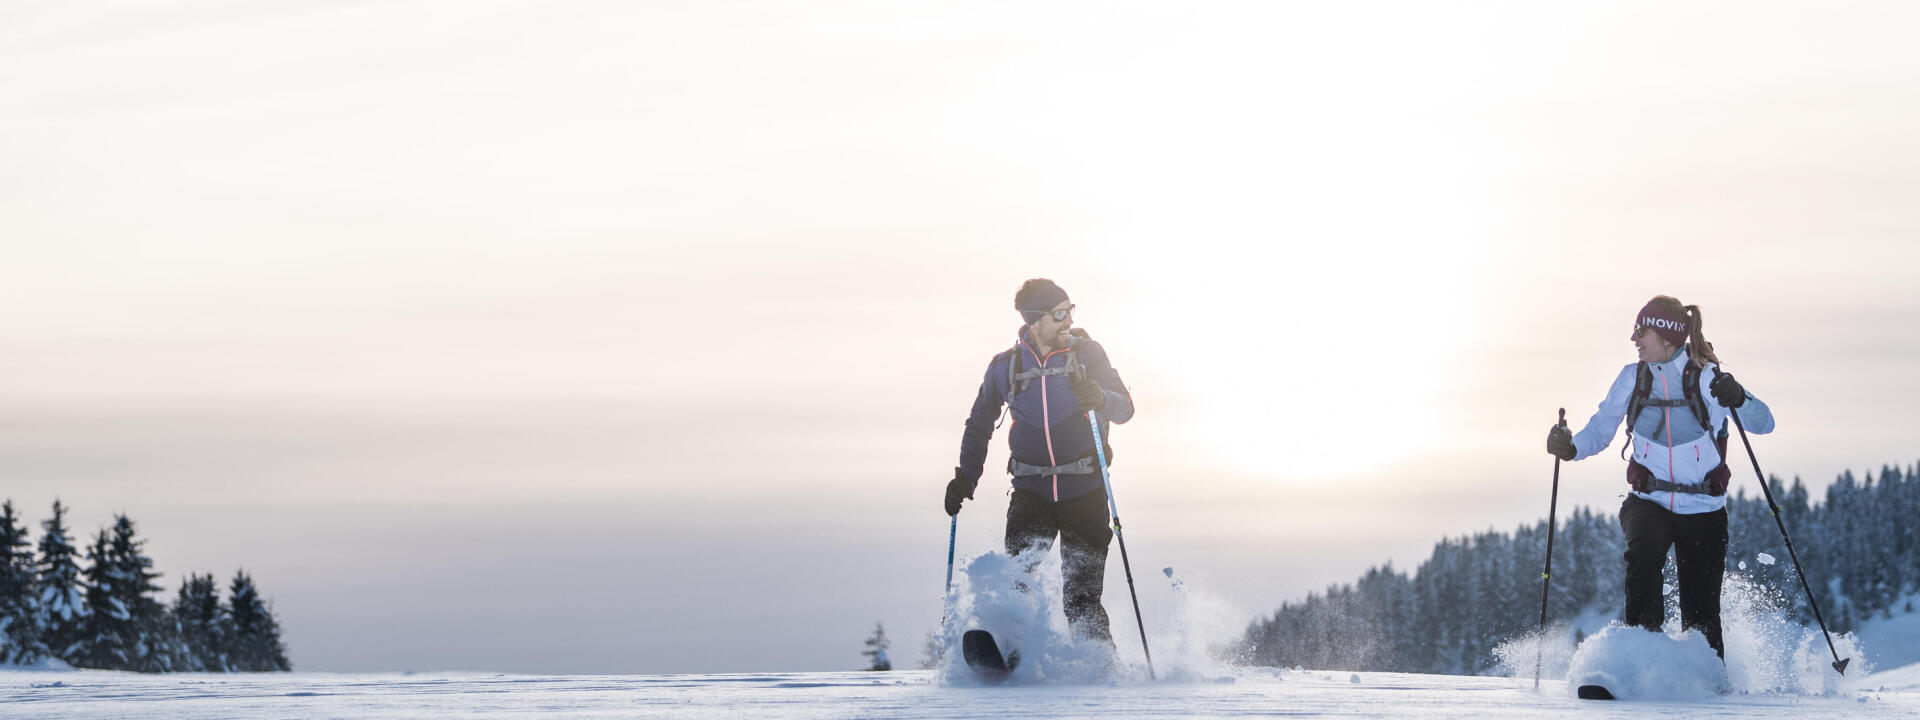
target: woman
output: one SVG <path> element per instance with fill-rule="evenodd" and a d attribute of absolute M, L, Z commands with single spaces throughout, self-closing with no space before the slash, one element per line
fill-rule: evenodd
<path fill-rule="evenodd" d="M 1720 371 L 1712 347 L 1702 336 L 1700 309 L 1667 296 L 1656 296 L 1640 310 L 1631 336 L 1640 360 L 1623 368 L 1587 425 L 1577 435 L 1560 423 L 1548 435 L 1548 452 L 1563 460 L 1578 460 L 1605 450 L 1622 419 L 1629 418 L 1627 479 L 1633 489 L 1621 507 L 1620 521 L 1626 540 L 1625 623 L 1659 631 L 1665 619 L 1661 574 L 1669 548 L 1674 548 L 1683 627 L 1700 631 L 1724 660 L 1719 608 L 1728 534 L 1725 495 L 1730 471 L 1725 462 L 1729 412 L 1736 408 L 1747 431 L 1758 434 L 1772 432 L 1775 422 L 1768 407 L 1750 394 L 1731 375 Z"/>

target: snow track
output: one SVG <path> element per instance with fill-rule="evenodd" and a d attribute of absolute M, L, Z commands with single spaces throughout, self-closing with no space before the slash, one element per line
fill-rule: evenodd
<path fill-rule="evenodd" d="M 1535 694 L 1530 680 L 1435 675 L 1242 669 L 1208 682 L 1101 685 L 1035 685 L 988 688 L 941 687 L 929 671 L 619 676 L 530 676 L 454 673 L 366 675 L 299 674 L 150 676 L 104 672 L 0 671 L 0 718 L 84 720 L 95 718 L 347 718 L 547 717 L 588 718 L 782 718 L 1235 717 L 1471 718 L 1478 720 L 1545 717 L 1552 713 L 1574 713 L 1583 718 L 1713 717 L 1720 718 L 1859 718 L 1920 717 L 1920 690 L 1881 690 L 1873 678 L 1861 678 L 1860 687 L 1874 689 L 1830 695 L 1734 695 L 1704 703 L 1597 702 L 1573 700 L 1558 682 L 1548 682 Z"/>

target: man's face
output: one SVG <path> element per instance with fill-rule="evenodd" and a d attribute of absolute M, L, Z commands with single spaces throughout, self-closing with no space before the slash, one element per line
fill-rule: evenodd
<path fill-rule="evenodd" d="M 1069 331 L 1073 325 L 1072 302 L 1063 300 L 1030 326 L 1032 336 L 1036 341 L 1044 343 L 1053 348 L 1063 348 L 1069 345 Z M 1055 315 L 1064 315 L 1064 319 L 1056 320 Z"/>

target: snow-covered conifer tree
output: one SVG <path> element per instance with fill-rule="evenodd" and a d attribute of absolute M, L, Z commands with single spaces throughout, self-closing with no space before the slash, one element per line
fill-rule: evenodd
<path fill-rule="evenodd" d="M 228 623 L 225 609 L 220 602 L 217 585 L 212 574 L 198 575 L 189 573 L 183 581 L 179 592 L 169 612 L 179 629 L 185 656 L 182 663 L 176 666 L 177 670 L 218 672 L 230 669 L 223 650 L 227 643 L 223 635 Z"/>
<path fill-rule="evenodd" d="M 83 584 L 87 613 L 80 627 L 79 637 L 69 649 L 66 659 L 76 667 L 117 670 L 130 669 L 128 647 L 133 633 L 131 612 L 117 600 L 115 591 L 118 575 L 111 553 L 111 535 L 102 527 L 85 553 L 87 566 L 83 572 Z"/>
<path fill-rule="evenodd" d="M 37 582 L 34 556 L 24 527 L 20 524 L 12 504 L 9 500 L 0 505 L 0 664 L 27 664 L 36 662 L 47 654 L 41 638 L 39 604 L 35 586 Z"/>
<path fill-rule="evenodd" d="M 170 638 L 162 618 L 161 607 L 152 595 L 161 588 L 153 582 L 159 575 L 151 571 L 153 563 L 142 551 L 143 541 L 136 539 L 134 523 L 123 514 L 117 515 L 112 530 L 102 529 L 87 552 L 86 595 L 89 614 L 81 640 L 72 661 L 82 667 L 160 672 L 170 669 Z"/>
<path fill-rule="evenodd" d="M 243 570 L 237 573 L 230 586 L 228 613 L 230 628 L 226 634 L 228 641 L 226 654 L 233 670 L 254 672 L 263 671 L 291 671 L 279 633 L 279 628 L 269 606 L 261 597 L 248 574 Z"/>
<path fill-rule="evenodd" d="M 42 523 L 43 531 L 38 543 L 39 558 L 37 585 L 39 592 L 38 610 L 43 641 L 51 656 L 71 662 L 83 633 L 88 613 L 76 548 L 68 540 L 64 505 L 56 499 L 52 507 L 52 517 Z"/>
<path fill-rule="evenodd" d="M 154 562 L 143 553 L 145 541 L 136 539 L 135 525 L 125 514 L 117 514 L 111 531 L 110 556 L 116 578 L 113 595 L 119 605 L 126 608 L 131 630 L 124 636 L 128 668 L 144 672 L 164 672 L 170 670 L 178 641 L 177 633 L 164 616 L 164 609 L 154 595 L 163 589 L 156 581 L 161 575 L 152 570 Z"/>
<path fill-rule="evenodd" d="M 929 630 L 923 643 L 922 654 L 918 667 L 923 670 L 932 670 L 938 667 L 944 654 L 945 647 L 938 633 L 933 630 Z"/>
<path fill-rule="evenodd" d="M 861 653 L 870 659 L 868 670 L 875 671 L 888 671 L 892 669 L 887 653 L 889 643 L 881 623 L 877 622 L 874 632 L 865 642 L 867 649 Z"/>

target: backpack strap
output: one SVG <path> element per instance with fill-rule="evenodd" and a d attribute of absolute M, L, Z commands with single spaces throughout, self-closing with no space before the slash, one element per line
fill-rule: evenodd
<path fill-rule="evenodd" d="M 1712 429 L 1705 400 L 1698 388 L 1702 368 L 1690 361 L 1683 372 L 1684 395 L 1688 403 L 1688 407 L 1694 414 L 1705 432 L 1712 434 Z"/>
<path fill-rule="evenodd" d="M 1016 343 L 1009 351 L 1007 385 L 1005 396 L 1006 404 L 1011 406 L 1013 397 L 1021 387 L 1018 383 L 1019 371 L 1022 355 L 1020 344 Z"/>
<path fill-rule="evenodd" d="M 1035 378 L 1051 376 L 1076 376 L 1084 371 L 1077 363 L 1077 351 L 1070 346 L 1064 364 L 1058 367 L 1046 367 L 1044 363 L 1039 367 L 1026 370 L 1020 370 L 1024 349 L 1017 343 L 1011 351 L 1013 355 L 1008 362 L 1008 391 L 1006 395 L 1007 403 L 1011 406 L 1013 397 L 1026 389 Z"/>
<path fill-rule="evenodd" d="M 1623 429 L 1626 445 L 1622 450 L 1622 458 L 1626 457 L 1633 444 L 1633 428 L 1641 412 L 1645 408 L 1651 392 L 1652 376 L 1648 363 L 1642 361 L 1637 364 L 1636 377 L 1634 389 L 1630 394 L 1628 410 Z"/>
<path fill-rule="evenodd" d="M 1083 340 L 1081 335 L 1070 336 L 1068 351 L 1065 358 L 1065 365 L 1069 372 L 1069 381 L 1076 381 L 1085 376 L 1086 368 L 1078 362 L 1077 351 Z"/>
<path fill-rule="evenodd" d="M 1641 362 L 1635 390 L 1629 402 L 1629 417 L 1627 421 L 1627 441 L 1630 448 L 1632 441 L 1632 426 L 1641 410 L 1647 407 L 1686 407 L 1692 411 L 1704 431 L 1714 436 L 1714 443 L 1722 459 L 1720 464 L 1709 471 L 1699 484 L 1683 485 L 1654 478 L 1650 470 L 1635 461 L 1630 461 L 1627 474 L 1629 483 L 1636 490 L 1642 492 L 1660 491 L 1721 496 L 1725 494 L 1731 473 L 1726 463 L 1727 435 L 1724 428 L 1717 435 L 1713 434 L 1705 400 L 1698 388 L 1702 370 L 1690 361 L 1683 371 L 1683 398 L 1651 399 L 1651 373 L 1646 363 Z"/>
<path fill-rule="evenodd" d="M 1056 475 L 1082 475 L 1097 472 L 1099 467 L 1095 456 L 1091 454 L 1072 463 L 1055 466 L 1038 466 L 1022 462 L 1010 456 L 1008 463 L 1008 473 L 1016 477 Z"/>
<path fill-rule="evenodd" d="M 1690 361 L 1683 370 L 1683 399 L 1656 399 L 1651 397 L 1652 374 L 1647 363 L 1641 361 L 1638 366 L 1634 390 L 1629 399 L 1629 406 L 1624 430 L 1629 447 L 1632 442 L 1632 429 L 1642 410 L 1648 407 L 1688 407 L 1705 432 L 1712 433 L 1712 427 L 1704 396 L 1698 391 L 1701 369 Z"/>

